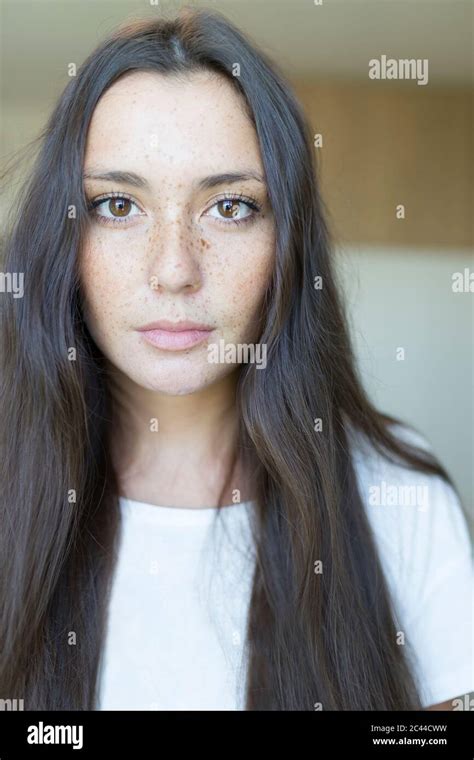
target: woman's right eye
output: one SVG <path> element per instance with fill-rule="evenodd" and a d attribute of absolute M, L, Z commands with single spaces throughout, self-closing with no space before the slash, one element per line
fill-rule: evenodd
<path fill-rule="evenodd" d="M 102 222 L 108 224 L 108 223 L 117 224 L 125 224 L 135 216 L 144 215 L 133 200 L 123 195 L 109 195 L 92 201 L 89 207 L 92 214 Z M 133 206 L 138 210 L 138 214 L 129 214 Z M 102 209 L 108 213 L 99 212 L 99 209 Z"/>

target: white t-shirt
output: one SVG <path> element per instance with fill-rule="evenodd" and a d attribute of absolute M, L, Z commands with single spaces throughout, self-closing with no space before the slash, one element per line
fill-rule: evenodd
<path fill-rule="evenodd" d="M 252 501 L 225 507 L 214 526 L 216 508 L 200 509 L 157 506 L 121 498 L 123 529 L 108 614 L 108 626 L 99 681 L 99 710 L 243 710 L 245 694 L 245 634 L 254 558 L 248 519 Z M 473 596 L 471 544 L 455 492 L 439 478 L 399 467 L 360 447 L 354 453 L 357 479 L 395 606 L 397 627 L 420 684 L 423 707 L 463 695 L 474 689 L 473 642 Z M 403 428 L 402 435 L 429 450 L 426 440 Z"/>

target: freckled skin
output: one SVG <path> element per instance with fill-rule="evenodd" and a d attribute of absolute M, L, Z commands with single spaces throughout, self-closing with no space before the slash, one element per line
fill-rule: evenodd
<path fill-rule="evenodd" d="M 134 71 L 120 78 L 98 101 L 86 140 L 85 171 L 131 171 L 145 178 L 151 189 L 87 178 L 83 184 L 89 204 L 110 193 L 128 198 L 130 223 L 104 224 L 96 213 L 114 217 L 110 199 L 93 213 L 79 256 L 85 318 L 91 334 L 106 357 L 122 401 L 118 410 L 122 425 L 113 420 L 112 454 L 123 495 L 154 504 L 194 507 L 215 505 L 230 466 L 237 423 L 235 404 L 236 366 L 208 362 L 208 344 L 222 340 L 227 344 L 255 343 L 260 337 L 256 331 L 263 297 L 274 267 L 275 247 L 274 219 L 264 184 L 254 179 L 198 190 L 193 183 L 212 174 L 252 171 L 264 175 L 257 138 L 239 96 L 225 78 L 204 72 L 193 73 L 184 82 L 152 72 Z M 197 321 L 215 327 L 212 336 L 196 347 L 178 352 L 162 351 L 146 343 L 136 328 L 160 319 Z M 239 463 L 223 503 L 233 501 L 232 488 L 239 488 L 242 501 L 249 497 L 252 487 Z M 241 201 L 229 203 L 232 213 L 225 217 L 222 196 L 246 195 L 262 209 L 257 213 Z M 151 418 L 159 421 L 159 434 L 149 432 Z M 248 217 L 252 221 L 237 224 L 231 219 Z"/>
<path fill-rule="evenodd" d="M 121 78 L 102 96 L 94 112 L 87 139 L 84 165 L 87 170 L 95 169 L 132 171 L 146 178 L 152 187 L 149 191 L 122 184 L 86 179 L 85 189 L 90 200 L 111 192 L 125 192 L 133 201 L 130 224 L 105 225 L 93 216 L 80 256 L 81 279 L 86 297 L 86 321 L 96 342 L 119 373 L 146 389 L 174 395 L 192 393 L 211 385 L 236 369 L 233 365 L 208 363 L 207 342 L 186 351 L 167 353 L 145 343 L 135 328 L 159 319 L 180 320 L 187 319 L 215 326 L 212 342 L 222 339 L 227 343 L 256 343 L 255 325 L 274 264 L 275 233 L 274 220 L 264 185 L 252 180 L 196 191 L 192 181 L 211 174 L 250 169 L 264 174 L 256 133 L 245 115 L 240 98 L 225 80 L 205 73 L 191 74 L 184 83 L 152 72 L 134 72 Z M 215 204 L 223 194 L 240 194 L 256 199 L 262 208 L 253 221 L 236 224 L 226 218 Z M 254 212 L 243 203 L 239 205 L 240 219 Z M 105 202 L 99 212 L 107 213 Z"/>

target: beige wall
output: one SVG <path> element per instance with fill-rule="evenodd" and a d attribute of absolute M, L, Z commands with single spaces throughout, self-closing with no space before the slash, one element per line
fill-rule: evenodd
<path fill-rule="evenodd" d="M 323 147 L 319 152 L 323 189 L 333 217 L 335 231 L 344 242 L 365 242 L 392 245 L 460 247 L 473 245 L 473 217 L 474 127 L 472 117 L 473 89 L 439 88 L 419 86 L 411 82 L 402 87 L 397 83 L 325 83 L 298 81 L 294 84 L 316 133 L 323 133 Z M 395 213 L 397 204 L 405 205 L 405 220 L 397 219 Z"/>

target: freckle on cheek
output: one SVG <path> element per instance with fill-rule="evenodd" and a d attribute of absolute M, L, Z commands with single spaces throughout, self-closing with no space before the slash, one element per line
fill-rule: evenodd
<path fill-rule="evenodd" d="M 206 240 L 202 238 L 200 238 L 200 243 L 202 248 L 206 248 L 208 249 L 211 247 L 209 241 Z"/>

